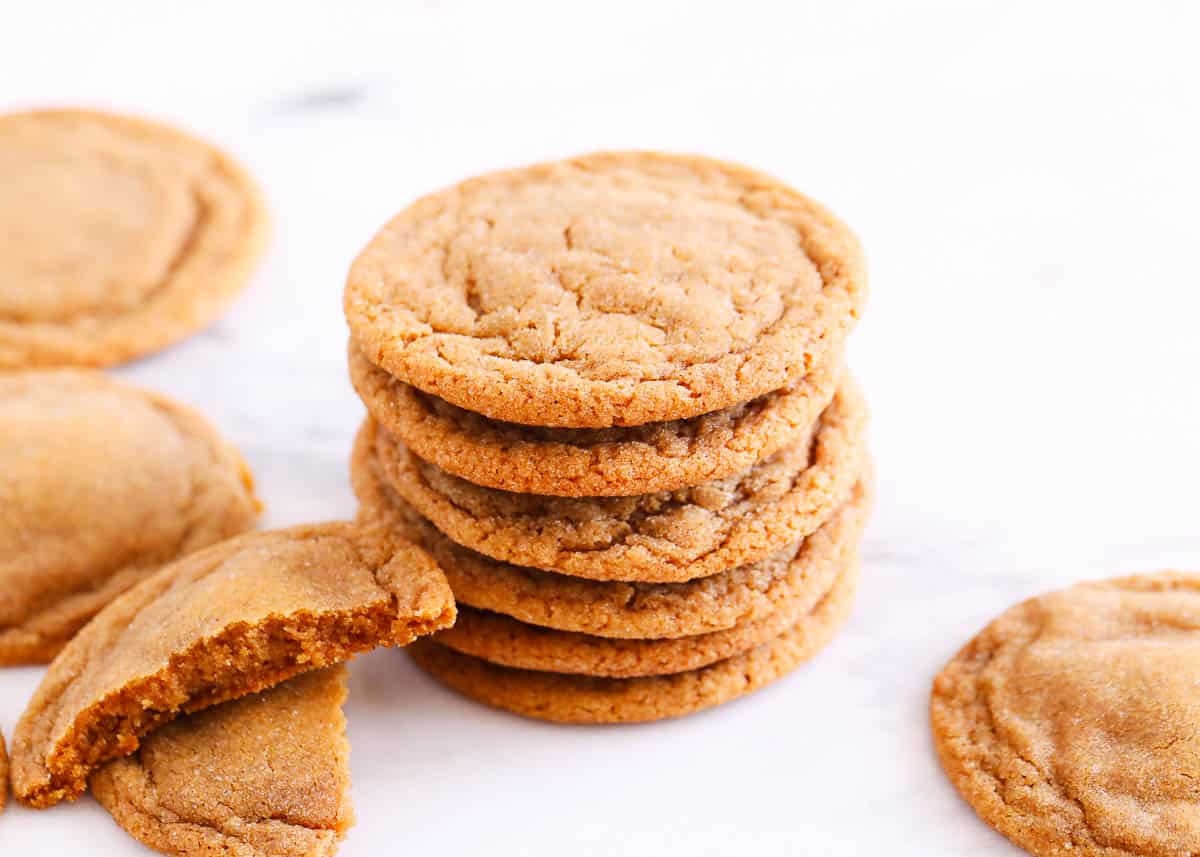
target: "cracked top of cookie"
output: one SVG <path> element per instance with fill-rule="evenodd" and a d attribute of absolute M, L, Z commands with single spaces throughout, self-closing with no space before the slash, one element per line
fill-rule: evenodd
<path fill-rule="evenodd" d="M 629 152 L 599 154 L 479 177 L 417 201 L 386 225 L 350 268 L 344 306 L 354 339 L 367 359 L 408 384 L 490 418 L 531 425 L 596 428 L 687 418 L 752 399 L 802 377 L 842 342 L 865 297 L 865 275 L 859 247 L 851 233 L 824 208 L 763 173 L 699 157 Z"/>
<path fill-rule="evenodd" d="M 1008 610 L 971 641 L 938 676 L 932 694 L 933 730 L 943 765 L 958 789 L 984 820 L 1034 855 L 1171 855 L 1200 852 L 1200 696 L 1196 690 L 1200 666 L 1200 576 L 1168 572 L 1085 584 L 1029 600 Z"/>

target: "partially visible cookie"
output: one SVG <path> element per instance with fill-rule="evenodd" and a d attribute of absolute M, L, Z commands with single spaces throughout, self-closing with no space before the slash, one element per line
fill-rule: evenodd
<path fill-rule="evenodd" d="M 1019 603 L 990 624 L 951 660 L 934 682 L 930 709 L 934 738 L 945 772 L 980 817 L 1021 847 L 1040 857 L 1173 857 L 1200 852 L 1200 693 L 1200 576 L 1167 572 L 1077 585 Z"/>
<path fill-rule="evenodd" d="M 455 614 L 452 593 L 436 564 L 418 547 L 376 529 L 362 529 L 347 523 L 330 523 L 248 534 L 193 553 L 160 571 L 109 605 L 63 649 L 50 667 L 13 733 L 13 785 L 18 799 L 38 808 L 80 795 L 89 776 L 104 762 L 136 751 L 141 737 L 178 716 L 273 686 L 297 674 L 336 663 L 376 646 L 404 645 L 416 637 L 451 625 Z"/>
<path fill-rule="evenodd" d="M 533 625 L 612 638 L 655 639 L 712 633 L 765 616 L 802 593 L 814 598 L 828 589 L 838 571 L 851 556 L 869 516 L 871 501 L 869 476 L 860 481 L 845 504 L 824 525 L 806 539 L 754 564 L 683 583 L 657 584 L 593 581 L 498 562 L 452 543 L 396 495 L 382 477 L 365 432 L 359 432 L 352 457 L 351 479 L 360 504 L 359 518 L 405 534 L 431 552 L 445 573 L 459 603 L 509 616 Z"/>
<path fill-rule="evenodd" d="M 133 388 L 96 373 L 73 369 L 0 374 L 0 665 L 48 662 L 94 614 L 117 596 L 177 557 L 252 528 L 260 509 L 245 462 L 198 413 L 159 395 Z"/>
<path fill-rule="evenodd" d="M 617 678 L 662 675 L 698 669 L 745 652 L 774 639 L 803 619 L 814 608 L 811 600 L 798 596 L 764 617 L 737 624 L 731 628 L 702 635 L 665 639 L 632 640 L 607 638 L 573 632 L 558 631 L 524 623 L 501 614 L 460 607 L 458 619 L 453 627 L 438 633 L 434 639 L 440 645 L 494 664 L 528 670 Z M 818 602 L 827 592 L 817 595 Z"/>
<path fill-rule="evenodd" d="M 9 760 L 5 740 L 2 732 L 0 732 L 0 813 L 2 813 L 7 802 L 9 787 Z"/>
<path fill-rule="evenodd" d="M 595 580 L 680 582 L 710 575 L 762 559 L 812 533 L 843 503 L 863 471 L 867 411 L 856 388 L 845 384 L 810 433 L 739 475 L 669 492 L 610 498 L 556 498 L 505 492 L 474 485 L 422 461 L 371 422 L 365 429 L 384 474 L 395 491 L 455 542 L 502 561 Z"/>
<path fill-rule="evenodd" d="M 601 428 L 689 418 L 745 402 L 795 382 L 839 351 L 866 298 L 865 268 L 858 243 L 848 229 L 823 207 L 762 172 L 701 157 L 644 152 L 612 152 L 484 175 L 419 200 L 389 222 L 351 265 L 343 305 L 353 337 L 368 360 L 405 383 L 492 419 L 538 426 Z"/>
<path fill-rule="evenodd" d="M 354 820 L 349 795 L 349 751 L 342 708 L 346 695 L 344 667 L 339 666 L 302 675 L 275 687 L 175 721 L 146 737 L 136 754 L 112 761 L 91 777 L 90 790 L 121 827 L 149 848 L 180 857 L 329 857 Z"/>
<path fill-rule="evenodd" d="M 351 380 L 374 420 L 422 459 L 472 483 L 506 491 L 557 496 L 624 496 L 671 490 L 729 476 L 749 468 L 808 431 L 832 399 L 843 370 L 839 358 L 820 365 L 788 388 L 769 392 L 753 400 L 689 419 L 609 429 L 555 429 L 493 421 L 402 383 L 366 360 L 351 342 L 349 358 Z"/>
<path fill-rule="evenodd" d="M 633 678 L 604 678 L 512 669 L 459 653 L 426 639 L 407 649 L 416 663 L 439 681 L 471 699 L 532 718 L 568 723 L 625 723 L 668 719 L 710 708 L 752 692 L 789 673 L 827 644 L 849 615 L 858 576 L 848 573 L 808 616 L 780 636 L 752 650 L 697 670 L 668 675 Z"/>
<path fill-rule="evenodd" d="M 163 125 L 129 117 L 79 110 L 41 110 L 0 116 L 0 303 L 0 368 L 70 365 L 104 366 L 126 361 L 169 345 L 211 323 L 244 286 L 265 242 L 266 218 L 259 192 L 237 163 L 205 142 Z"/>

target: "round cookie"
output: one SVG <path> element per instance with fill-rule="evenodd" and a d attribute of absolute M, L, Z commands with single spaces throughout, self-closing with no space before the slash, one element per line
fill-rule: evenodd
<path fill-rule="evenodd" d="M 419 200 L 386 224 L 351 266 L 343 303 L 353 338 L 367 359 L 404 383 L 495 420 L 567 428 L 602 428 L 690 418 L 745 402 L 789 385 L 838 352 L 866 297 L 866 278 L 860 247 L 851 232 L 823 207 L 763 173 L 701 157 L 618 151 L 484 175 Z"/>
<path fill-rule="evenodd" d="M 90 791 L 118 824 L 140 842 L 164 854 L 191 857 L 332 857 L 354 817 L 350 802 L 349 746 L 344 734 L 345 667 L 339 666 L 307 673 L 275 687 L 175 721 L 146 737 L 136 754 L 113 761 L 91 776 Z"/>
<path fill-rule="evenodd" d="M 935 679 L 930 702 L 933 736 L 946 774 L 981 818 L 1024 849 L 1040 857 L 1172 857 L 1200 852 L 1200 802 L 1195 776 L 1200 767 L 1200 698 L 1195 689 L 1200 669 L 1200 576 L 1168 572 L 1082 584 L 1025 601 L 1006 611 L 963 648 Z"/>
<path fill-rule="evenodd" d="M 548 629 L 520 622 L 504 615 L 461 606 L 455 626 L 437 634 L 436 642 L 455 651 L 499 665 L 537 671 L 617 678 L 662 675 L 698 669 L 745 652 L 773 639 L 792 627 L 813 609 L 812 599 L 798 598 L 764 617 L 736 625 L 732 628 L 703 635 L 659 640 L 622 640 Z M 817 595 L 818 602 L 827 592 Z"/>
<path fill-rule="evenodd" d="M 258 191 L 238 165 L 209 145 L 166 126 L 128 117 L 78 110 L 45 110 L 0 116 L 0 184 L 6 189 L 0 205 L 0 368 L 70 365 L 104 366 L 123 362 L 168 346 L 212 322 L 244 286 L 265 242 L 266 216 Z"/>
<path fill-rule="evenodd" d="M 360 504 L 360 518 L 403 533 L 426 548 L 442 567 L 460 604 L 511 616 L 528 624 L 618 639 L 660 639 L 711 633 L 766 616 L 799 595 L 825 592 L 853 552 L 871 511 L 870 471 L 857 483 L 847 503 L 810 537 L 754 564 L 683 583 L 655 584 L 592 581 L 497 562 L 454 544 L 395 495 L 380 474 L 364 431 L 360 431 L 352 455 L 351 479 Z"/>
<path fill-rule="evenodd" d="M 773 391 L 748 402 L 685 420 L 603 429 L 554 429 L 499 422 L 455 406 L 399 381 L 366 360 L 352 342 L 349 349 L 350 376 L 373 419 L 422 459 L 471 483 L 510 492 L 572 497 L 595 496 L 623 496 L 670 490 L 730 476 L 764 459 L 809 430 L 832 399 L 843 371 L 840 358 L 819 366 L 786 389 Z"/>
<path fill-rule="evenodd" d="M 156 394 L 135 389 L 96 373 L 77 370 L 40 370 L 0 374 L 0 665 L 48 662 L 102 606 L 177 557 L 252 528 L 259 510 L 249 471 L 240 455 L 197 413 Z"/>
<path fill-rule="evenodd" d="M 756 690 L 789 673 L 826 645 L 849 616 L 858 575 L 848 572 L 808 616 L 780 636 L 748 652 L 694 671 L 635 678 L 603 678 L 532 671 L 499 666 L 459 653 L 430 641 L 421 641 L 407 649 L 417 664 L 439 681 L 473 700 L 532 718 L 568 723 L 627 723 L 659 720 L 686 715 L 733 700 Z"/>
<path fill-rule="evenodd" d="M 4 737 L 2 732 L 0 732 L 0 814 L 2 814 L 7 802 L 7 798 L 9 789 L 9 761 Z"/>
<path fill-rule="evenodd" d="M 476 486 L 420 460 L 383 431 L 368 427 L 382 471 L 395 491 L 455 542 L 498 560 L 589 579 L 674 583 L 704 577 L 762 559 L 813 532 L 843 503 L 862 472 L 865 451 L 866 409 L 856 388 L 844 385 L 810 433 L 739 475 L 673 491 L 617 498 L 555 498 L 512 493 Z"/>
<path fill-rule="evenodd" d="M 105 762 L 135 752 L 142 737 L 178 717 L 273 686 L 302 673 L 340 662 L 378 646 L 396 646 L 453 624 L 455 612 L 452 594 L 436 563 L 420 548 L 381 530 L 337 522 L 245 534 L 191 554 L 170 565 L 111 603 L 71 640 L 47 670 L 12 735 L 13 788 L 18 799 L 38 809 L 81 794 L 89 777 Z"/>

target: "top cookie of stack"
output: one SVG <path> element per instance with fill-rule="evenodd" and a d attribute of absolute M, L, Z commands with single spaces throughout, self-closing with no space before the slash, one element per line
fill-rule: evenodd
<path fill-rule="evenodd" d="M 353 479 L 366 516 L 383 517 L 436 549 L 467 612 L 444 646 L 515 670 L 492 674 L 489 666 L 435 663 L 443 655 L 416 656 L 434 674 L 456 673 L 459 689 L 495 704 L 558 720 L 648 719 L 714 704 L 720 680 L 702 670 L 791 633 L 793 655 L 811 650 L 850 600 L 857 540 L 869 501 L 865 457 L 865 407 L 842 369 L 841 348 L 866 299 L 865 272 L 858 242 L 825 208 L 761 172 L 699 157 L 631 152 L 599 154 L 483 176 L 421 199 L 389 222 L 352 265 L 345 294 L 351 377 L 370 414 L 355 451 Z M 686 604 L 690 620 L 673 624 L 664 617 L 599 623 L 586 614 L 634 601 L 614 589 L 629 582 L 659 586 L 663 603 Z M 607 676 L 611 681 L 670 678 L 675 684 L 623 690 L 637 705 L 624 708 L 608 690 L 603 712 L 589 711 L 577 675 Z M 781 596 L 756 613 L 735 607 L 803 568 L 824 564 L 837 569 Z M 569 699 L 562 711 L 516 703 L 527 670 L 544 670 L 536 697 Z M 778 654 L 759 658 L 779 675 L 795 657 Z M 591 588 L 566 608 L 566 579 Z M 518 577 L 530 595 L 505 601 Z M 483 689 L 499 675 L 498 692 Z"/>
<path fill-rule="evenodd" d="M 499 489 L 565 496 L 622 495 L 669 489 L 735 473 L 769 454 L 810 425 L 834 392 L 841 344 L 865 302 L 865 278 L 859 246 L 851 233 L 823 207 L 762 173 L 702 158 L 642 153 L 610 153 L 483 176 L 420 200 L 391 221 L 353 263 L 345 295 L 353 378 L 373 417 L 422 457 L 465 479 Z"/>

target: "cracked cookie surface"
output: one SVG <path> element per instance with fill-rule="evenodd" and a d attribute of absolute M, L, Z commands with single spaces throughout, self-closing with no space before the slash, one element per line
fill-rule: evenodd
<path fill-rule="evenodd" d="M 354 819 L 349 797 L 349 749 L 342 706 L 346 696 L 345 667 L 338 666 L 301 675 L 275 687 L 175 721 L 146 737 L 136 754 L 113 761 L 92 776 L 89 789 L 119 825 L 140 842 L 160 852 L 181 857 L 330 857 Z"/>
<path fill-rule="evenodd" d="M 37 370 L 0 374 L 0 665 L 47 662 L 105 604 L 177 557 L 252 528 L 259 508 L 245 462 L 199 414 L 160 395 L 130 387 L 94 372 L 75 370 Z"/>
<path fill-rule="evenodd" d="M 786 389 L 773 391 L 751 401 L 685 420 L 603 429 L 554 429 L 491 420 L 402 383 L 366 360 L 355 345 L 350 344 L 349 361 L 351 380 L 374 420 L 425 461 L 474 484 L 512 492 L 572 497 L 623 496 L 674 489 L 732 475 L 767 457 L 809 430 L 832 399 L 842 372 L 840 357 L 821 365 Z"/>
<path fill-rule="evenodd" d="M 729 407 L 787 386 L 836 353 L 866 300 L 865 270 L 857 240 L 828 210 L 763 173 L 701 157 L 616 151 L 484 175 L 419 200 L 386 224 L 352 265 L 343 299 L 352 336 L 368 360 L 407 384 L 493 419 L 538 426 L 600 428 L 684 419 Z"/>
<path fill-rule="evenodd" d="M 1001 615 L 961 650 L 936 678 L 930 700 L 933 734 L 942 765 L 957 789 L 983 820 L 1038 857 L 1178 857 L 1200 851 L 1200 803 L 1195 782 L 1200 766 L 1200 702 L 1195 685 L 1200 663 L 1200 575 L 1166 572 L 1083 584 L 1022 602 Z"/>
<path fill-rule="evenodd" d="M 170 345 L 212 322 L 243 287 L 266 239 L 266 215 L 256 188 L 240 167 L 210 145 L 163 125 L 129 117 L 78 110 L 44 110 L 0 116 L 0 183 L 6 190 L 0 205 L 0 368 L 71 365 L 105 366 L 126 361 Z"/>
<path fill-rule="evenodd" d="M 427 639 L 408 649 L 416 664 L 439 681 L 470 699 L 532 718 L 568 723 L 625 723 L 661 720 L 697 712 L 751 693 L 789 673 L 824 647 L 849 616 L 858 576 L 852 573 L 843 575 L 835 587 L 808 616 L 776 638 L 752 650 L 696 670 L 667 675 L 630 678 L 604 678 L 533 671 L 500 666 L 449 649 Z"/>
<path fill-rule="evenodd" d="M 17 798 L 39 808 L 77 797 L 98 765 L 136 751 L 141 737 L 179 716 L 276 685 L 299 673 L 341 662 L 373 647 L 399 645 L 452 624 L 455 614 L 452 594 L 441 571 L 424 550 L 380 530 L 338 522 L 247 534 L 196 552 L 168 566 L 111 603 L 68 644 L 51 665 L 17 725 L 12 742 L 13 784 Z"/>
<path fill-rule="evenodd" d="M 594 581 L 498 562 L 452 543 L 394 493 L 380 472 L 364 432 L 359 434 L 352 459 L 351 474 L 354 490 L 360 502 L 360 518 L 403 533 L 427 549 L 442 567 L 459 603 L 506 615 L 533 625 L 619 639 L 659 639 L 711 633 L 766 616 L 784 602 L 804 594 L 811 598 L 827 589 L 856 546 L 869 516 L 871 505 L 870 472 L 856 485 L 845 505 L 808 538 L 759 562 L 684 583 L 658 584 Z"/>
<path fill-rule="evenodd" d="M 372 422 L 364 430 L 373 441 L 377 461 L 393 489 L 451 539 L 482 554 L 505 562 L 596 580 L 679 582 L 711 575 L 759 560 L 814 532 L 844 502 L 862 472 L 865 454 L 866 408 L 856 387 L 845 382 L 809 434 L 740 474 L 670 492 L 611 498 L 561 498 L 505 492 L 473 485 L 417 458 Z"/>

